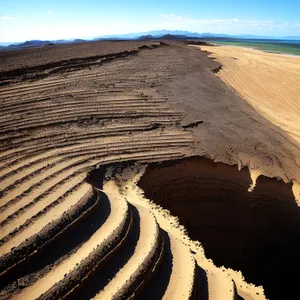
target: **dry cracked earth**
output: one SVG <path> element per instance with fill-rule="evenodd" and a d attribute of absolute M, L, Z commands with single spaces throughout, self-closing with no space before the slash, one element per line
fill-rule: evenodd
<path fill-rule="evenodd" d="M 293 182 L 300 182 L 299 145 L 278 128 L 260 115 L 214 74 L 221 66 L 204 53 L 181 42 L 163 41 L 114 42 L 95 42 L 64 45 L 52 45 L 32 49 L 4 52 L 0 52 L 0 131 L 1 135 L 0 170 L 1 201 L 0 206 L 0 299 L 266 299 L 299 299 L 297 274 L 300 266 L 300 214 Z"/>

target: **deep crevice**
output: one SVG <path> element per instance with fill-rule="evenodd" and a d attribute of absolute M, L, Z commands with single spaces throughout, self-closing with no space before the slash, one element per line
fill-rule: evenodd
<path fill-rule="evenodd" d="M 214 73 L 217 73 L 221 70 L 223 66 L 221 65 L 211 71 Z"/>
<path fill-rule="evenodd" d="M 295 201 L 292 191 L 292 184 L 287 184 L 276 178 L 259 177 L 253 192 L 248 192 L 251 182 L 251 178 L 247 167 L 238 172 L 237 166 L 231 166 L 221 163 L 216 163 L 204 158 L 195 158 L 149 165 L 138 185 L 144 189 L 145 196 L 161 206 L 170 210 L 173 215 L 178 216 L 180 221 L 186 228 L 190 237 L 201 242 L 203 246 L 207 257 L 212 259 L 217 266 L 229 267 L 235 270 L 241 270 L 247 281 L 264 287 L 266 296 L 271 299 L 283 299 L 288 295 L 298 295 L 296 271 L 300 268 L 299 252 L 300 248 L 300 210 Z"/>
<path fill-rule="evenodd" d="M 185 128 L 190 128 L 199 127 L 197 126 L 203 123 L 203 121 L 201 120 L 197 120 L 197 121 L 189 123 L 185 125 L 182 125 L 182 128 L 187 129 Z"/>

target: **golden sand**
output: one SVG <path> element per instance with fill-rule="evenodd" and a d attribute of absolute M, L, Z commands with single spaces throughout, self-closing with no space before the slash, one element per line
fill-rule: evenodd
<path fill-rule="evenodd" d="M 231 86 L 251 105 L 260 113 L 269 120 L 287 132 L 293 138 L 300 142 L 300 57 L 280 54 L 268 53 L 257 50 L 247 48 L 231 46 L 201 46 L 201 50 L 212 52 L 210 56 L 215 58 L 222 64 L 222 68 L 218 74 L 221 79 Z"/>

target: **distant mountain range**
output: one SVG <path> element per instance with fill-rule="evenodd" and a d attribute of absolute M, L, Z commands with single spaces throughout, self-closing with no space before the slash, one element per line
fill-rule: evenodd
<path fill-rule="evenodd" d="M 115 35 L 111 35 L 101 36 L 93 39 L 95 40 L 104 39 L 137 39 L 143 36 L 151 36 L 154 38 L 160 38 L 166 35 L 181 36 L 187 38 L 202 38 L 200 39 L 209 38 L 233 38 L 256 39 L 272 39 L 279 40 L 277 39 L 284 40 L 300 40 L 300 36 L 275 37 L 266 36 L 248 35 L 237 35 L 219 34 L 205 33 L 201 33 L 185 31 L 177 30 L 173 31 L 169 30 L 157 30 L 159 31 L 154 31 L 134 33 Z"/>
<path fill-rule="evenodd" d="M 80 39 L 70 40 L 56 40 L 52 41 L 34 40 L 28 41 L 21 43 L 15 43 L 13 44 L 5 42 L 0 42 L 0 49 L 5 50 L 22 49 L 32 47 L 39 47 L 56 44 L 76 43 L 88 41 L 111 40 L 133 40 L 137 39 L 141 40 L 160 39 L 171 39 L 175 40 L 194 39 L 208 39 L 208 40 L 224 38 L 229 39 L 258 39 L 281 40 L 295 40 L 300 41 L 300 36 L 274 37 L 265 36 L 249 35 L 233 35 L 223 34 L 201 33 L 185 31 L 177 30 L 173 31 L 167 30 L 159 30 L 155 31 L 134 33 L 114 35 L 108 35 L 91 38 Z"/>
<path fill-rule="evenodd" d="M 23 43 L 16 43 L 12 44 L 8 43 L 4 43 L 0 42 L 0 49 L 7 49 L 7 48 L 11 50 L 18 49 L 30 48 L 35 47 L 40 47 L 49 45 L 59 44 L 76 43 L 81 42 L 85 42 L 85 40 L 77 39 L 73 40 L 61 40 L 49 41 L 37 40 L 33 40 L 27 41 Z"/>

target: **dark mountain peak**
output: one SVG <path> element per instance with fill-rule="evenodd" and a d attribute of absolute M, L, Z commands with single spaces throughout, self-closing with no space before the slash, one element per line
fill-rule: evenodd
<path fill-rule="evenodd" d="M 139 37 L 138 36 L 138 40 L 149 40 L 154 39 L 156 38 L 152 35 L 150 34 L 148 35 L 143 35 Z"/>

